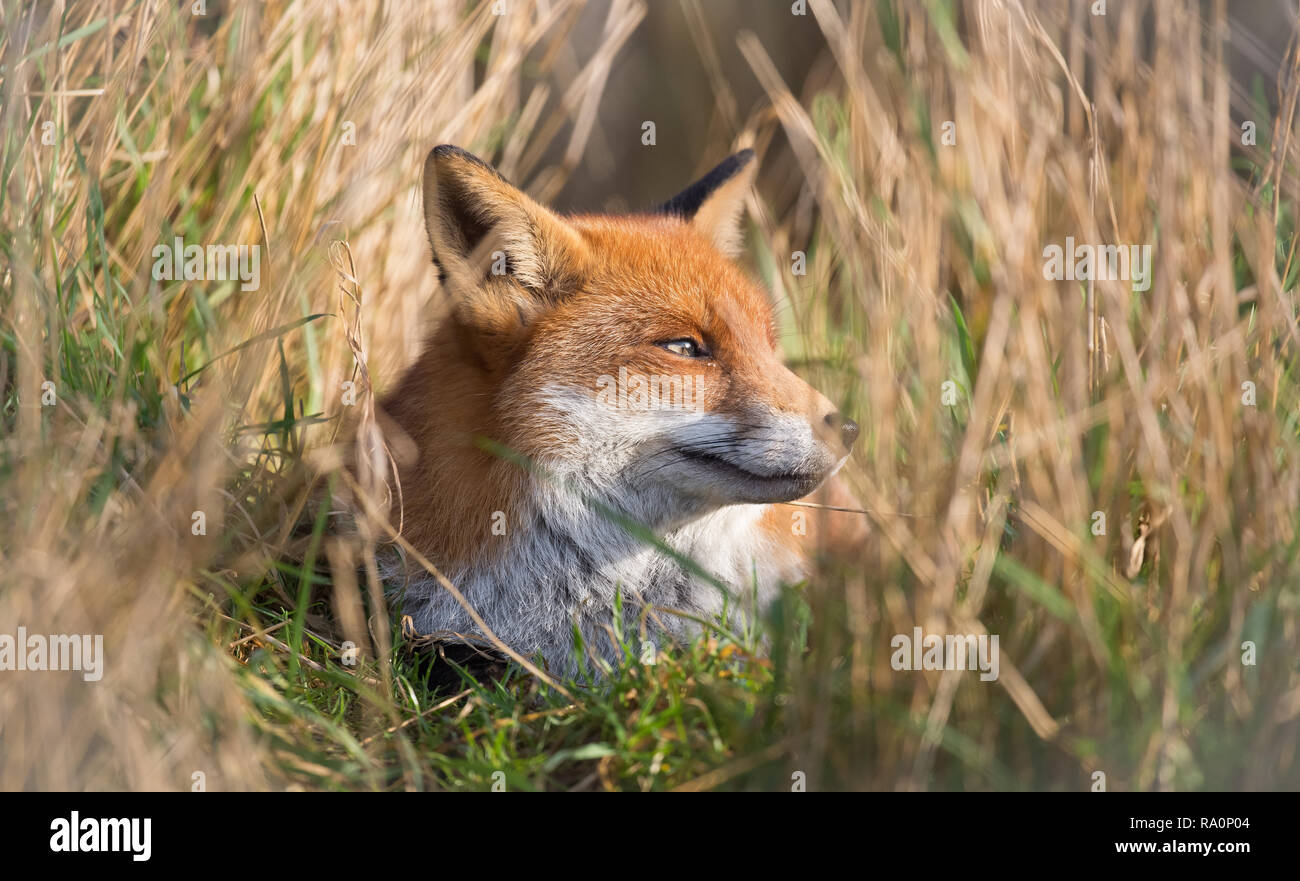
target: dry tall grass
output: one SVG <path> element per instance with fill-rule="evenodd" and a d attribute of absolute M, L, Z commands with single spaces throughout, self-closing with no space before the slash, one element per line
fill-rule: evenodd
<path fill-rule="evenodd" d="M 876 5 L 841 11 L 825 0 L 812 1 L 842 84 L 819 118 L 783 90 L 754 42 L 739 38 L 813 187 L 819 256 L 808 279 L 784 278 L 808 322 L 807 336 L 847 355 L 865 430 L 856 485 L 867 508 L 915 516 L 872 515 L 881 539 L 843 586 L 832 579 L 813 584 L 811 606 L 820 613 L 819 649 L 802 672 L 800 739 L 813 768 L 825 756 L 845 781 L 911 788 L 958 785 L 973 767 L 988 784 L 1089 787 L 1094 771 L 1106 772 L 1110 788 L 1269 787 L 1299 780 L 1294 751 L 1300 712 L 1296 622 L 1297 386 L 1293 203 L 1297 186 L 1290 138 L 1298 85 L 1290 56 L 1280 128 L 1231 87 L 1224 68 L 1225 7 L 1218 3 L 1209 22 L 1178 2 L 1123 3 L 1096 17 L 1085 5 L 967 2 L 960 45 L 939 17 L 911 8 L 883 28 Z M 1000 633 L 1003 675 L 994 690 L 961 673 L 900 676 L 888 664 L 890 636 L 918 624 L 935 633 Z M 1152 285 L 1140 293 L 1124 281 L 1046 281 L 1044 247 L 1075 242 L 1152 246 Z M 1242 119 L 1278 141 L 1275 152 L 1242 146 Z M 1245 640 L 1259 647 L 1256 667 L 1242 664 Z M 897 729 L 866 721 L 883 714 L 908 721 Z M 942 389 L 955 382 L 957 404 L 945 407 Z M 1234 171 L 1234 156 L 1256 163 L 1258 171 Z M 830 727 L 843 700 L 848 727 Z M 771 226 L 767 236 L 786 250 L 782 229 Z M 1244 404 L 1248 381 L 1259 397 Z"/>
<path fill-rule="evenodd" d="M 1295 786 L 1300 680 L 1297 670 L 1297 415 L 1293 124 L 1300 82 L 1290 54 L 1277 125 L 1235 91 L 1222 66 L 1223 0 L 1206 20 L 1177 2 L 1113 3 L 1105 18 L 1052 3 L 810 3 L 827 57 L 807 85 L 783 83 L 761 42 L 744 32 L 735 39 L 771 104 L 743 120 L 713 64 L 716 129 L 765 153 L 762 179 L 807 181 L 792 204 L 751 201 L 759 268 L 782 306 L 791 357 L 865 426 L 849 472 L 878 540 L 809 584 L 811 651 L 781 669 L 781 694 L 766 695 L 753 741 L 733 745 L 748 786 L 788 786 L 792 767 L 822 787 L 1087 789 L 1101 770 L 1112 789 Z M 571 44 L 579 2 L 510 2 L 510 15 L 493 16 L 492 4 L 292 1 L 209 6 L 206 18 L 156 4 L 6 3 L 0 47 L 3 147 L 3 426 L 0 630 L 105 634 L 106 676 L 95 685 L 72 673 L 0 674 L 0 788 L 181 789 L 201 770 L 215 789 L 260 788 L 329 777 L 338 785 L 382 785 L 379 768 L 394 761 L 405 784 L 421 781 L 416 751 L 359 735 L 403 723 L 387 666 L 356 709 L 372 719 L 331 728 L 289 699 L 278 675 L 247 676 L 218 607 L 256 630 L 259 616 L 228 598 L 286 554 L 303 501 L 294 466 L 304 449 L 340 437 L 340 416 L 345 382 L 387 382 L 413 357 L 438 303 L 418 206 L 418 170 L 429 145 L 452 141 L 480 153 L 543 201 L 556 193 L 586 147 L 609 66 L 646 11 L 640 3 L 614 0 L 594 55 Z M 1001 680 L 892 670 L 889 639 L 913 629 L 1000 634 Z M 177 236 L 192 244 L 262 244 L 262 288 L 152 281 L 152 248 Z M 1077 242 L 1152 245 L 1152 287 L 1045 280 L 1043 247 Z M 327 542 L 339 629 L 386 662 L 385 630 L 363 621 L 356 546 Z M 305 767 L 300 744 L 333 737 L 352 771 Z M 733 39 L 708 30 L 707 7 L 685 2 L 696 50 Z M 1240 120 L 1255 120 L 1262 149 L 1241 146 Z M 543 168 L 544 150 L 562 141 L 564 161 Z M 792 252 L 808 253 L 808 275 L 792 274 Z M 192 534 L 193 512 L 206 513 L 207 535 Z M 1256 665 L 1242 665 L 1244 641 L 1257 645 Z M 753 14 L 790 15 L 785 0 Z M 58 403 L 41 405 L 47 379 Z"/>

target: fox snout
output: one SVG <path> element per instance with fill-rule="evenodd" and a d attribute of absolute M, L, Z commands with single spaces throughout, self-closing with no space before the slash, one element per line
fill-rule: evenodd
<path fill-rule="evenodd" d="M 839 412 L 831 402 L 778 361 L 773 370 L 781 377 L 774 384 L 782 395 L 793 403 L 795 412 L 806 411 L 813 431 L 820 440 L 833 450 L 840 450 L 845 457 L 851 452 L 861 428 L 856 421 Z"/>
<path fill-rule="evenodd" d="M 724 504 L 791 502 L 812 492 L 844 463 L 860 431 L 857 423 L 838 412 L 828 400 L 781 367 L 788 378 L 785 388 L 799 392 L 793 399 L 783 401 L 753 400 L 678 422 L 666 421 L 666 444 L 679 458 L 675 466 L 664 466 L 665 453 L 649 450 L 648 459 L 657 463 L 648 476 L 669 481 L 685 495 Z"/>
<path fill-rule="evenodd" d="M 833 433 L 838 431 L 840 441 L 846 452 L 850 452 L 855 443 L 860 430 L 858 423 L 852 419 L 845 417 L 837 412 L 826 414 L 823 421 Z"/>

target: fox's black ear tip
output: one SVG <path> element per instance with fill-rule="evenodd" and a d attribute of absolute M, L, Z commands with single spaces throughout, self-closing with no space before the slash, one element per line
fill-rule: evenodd
<path fill-rule="evenodd" d="M 451 157 L 470 159 L 476 161 L 480 161 L 472 154 L 457 145 L 451 144 L 441 144 L 434 147 L 430 154 L 440 159 L 453 158 Z"/>
<path fill-rule="evenodd" d="M 456 145 L 450 144 L 441 144 L 432 148 L 425 160 L 426 168 L 440 162 L 445 162 L 449 160 L 459 160 L 469 162 L 482 168 L 496 173 L 495 169 L 486 162 L 473 154 Z"/>
<path fill-rule="evenodd" d="M 426 174 L 430 173 L 440 164 L 455 156 L 459 153 L 464 152 L 459 147 L 449 144 L 441 144 L 432 148 L 427 154 L 424 162 L 424 166 Z"/>
<path fill-rule="evenodd" d="M 756 152 L 752 149 L 746 148 L 727 157 L 707 174 L 671 199 L 655 209 L 657 213 L 676 215 L 689 220 L 695 215 L 703 203 L 720 187 L 733 178 L 756 159 Z"/>
<path fill-rule="evenodd" d="M 717 175 L 724 180 L 744 169 L 756 160 L 756 152 L 750 148 L 746 148 L 729 156 L 716 166 L 712 173 Z"/>

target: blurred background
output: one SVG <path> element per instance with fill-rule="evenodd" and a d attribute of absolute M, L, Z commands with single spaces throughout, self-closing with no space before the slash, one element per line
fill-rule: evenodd
<path fill-rule="evenodd" d="M 1300 406 L 1296 282 L 1296 7 L 1282 3 L 964 0 L 483 0 L 138 4 L 5 1 L 0 39 L 0 333 L 0 632 L 103 633 L 105 678 L 0 670 L 0 787 L 17 789 L 255 789 L 486 789 L 501 771 L 511 788 L 561 789 L 812 789 L 1294 789 L 1300 716 Z M 390 622 L 373 561 L 383 530 L 331 535 L 313 500 L 348 494 L 348 465 L 375 449 L 374 402 L 411 361 L 444 308 L 422 230 L 418 175 L 428 148 L 447 141 L 473 151 L 540 200 L 566 211 L 635 211 L 662 202 L 731 152 L 752 145 L 761 156 L 743 263 L 771 290 L 789 363 L 864 425 L 846 474 L 862 509 L 817 516 L 866 518 L 873 536 L 852 559 L 830 558 L 774 611 L 772 654 L 756 661 L 720 634 L 587 693 L 526 677 L 449 692 L 431 688 Z M 1000 636 L 1001 676 L 894 669 L 890 641 L 917 628 Z M 186 244 L 260 246 L 261 284 L 155 278 L 153 250 L 179 236 Z M 1067 241 L 1151 248 L 1150 289 L 1117 278 L 1067 282 L 1045 274 L 1044 248 Z M 360 647 L 360 667 L 341 662 L 345 644 Z"/>

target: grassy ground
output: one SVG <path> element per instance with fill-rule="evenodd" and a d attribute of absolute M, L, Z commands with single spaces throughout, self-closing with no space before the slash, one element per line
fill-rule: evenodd
<path fill-rule="evenodd" d="M 784 82 L 761 41 L 743 30 L 735 42 L 770 101 L 744 119 L 720 76 L 700 85 L 725 149 L 754 144 L 765 162 L 749 213 L 753 267 L 775 294 L 790 362 L 864 426 L 848 475 L 866 513 L 813 512 L 870 519 L 874 537 L 855 559 L 832 561 L 773 610 L 771 653 L 755 655 L 755 634 L 717 634 L 640 664 L 636 634 L 625 634 L 631 663 L 594 689 L 513 672 L 464 680 L 393 622 L 374 579 L 375 536 L 334 535 L 313 494 L 345 492 L 350 432 L 371 424 L 373 400 L 415 354 L 439 302 L 420 223 L 417 171 L 430 144 L 461 143 L 546 200 L 587 148 L 609 65 L 647 12 L 637 1 L 610 4 L 598 46 L 574 49 L 577 4 L 413 4 L 294 2 L 210 6 L 204 17 L 138 3 L 3 4 L 0 309 L 0 630 L 105 634 L 108 667 L 98 684 L 69 673 L 15 674 L 0 692 L 0 787 L 145 788 L 601 789 L 1096 789 L 1115 789 L 1295 788 L 1300 717 L 1300 582 L 1294 118 L 1300 79 L 1291 53 L 1276 96 L 1227 80 L 1215 20 L 1171 3 L 1118 3 L 1106 18 L 1067 13 L 1060 4 L 808 3 L 825 59 L 802 85 Z M 1000 635 L 1001 678 L 893 670 L 890 639 L 913 630 Z M 188 244 L 260 244 L 260 287 L 153 279 L 153 248 L 180 236 Z M 1151 245 L 1151 287 L 1045 279 L 1044 246 L 1078 242 Z M 690 49 L 707 53 L 728 41 L 686 0 Z M 359 664 L 342 663 L 345 640 L 359 647 Z M 785 1 L 752 14 L 790 15 Z"/>

